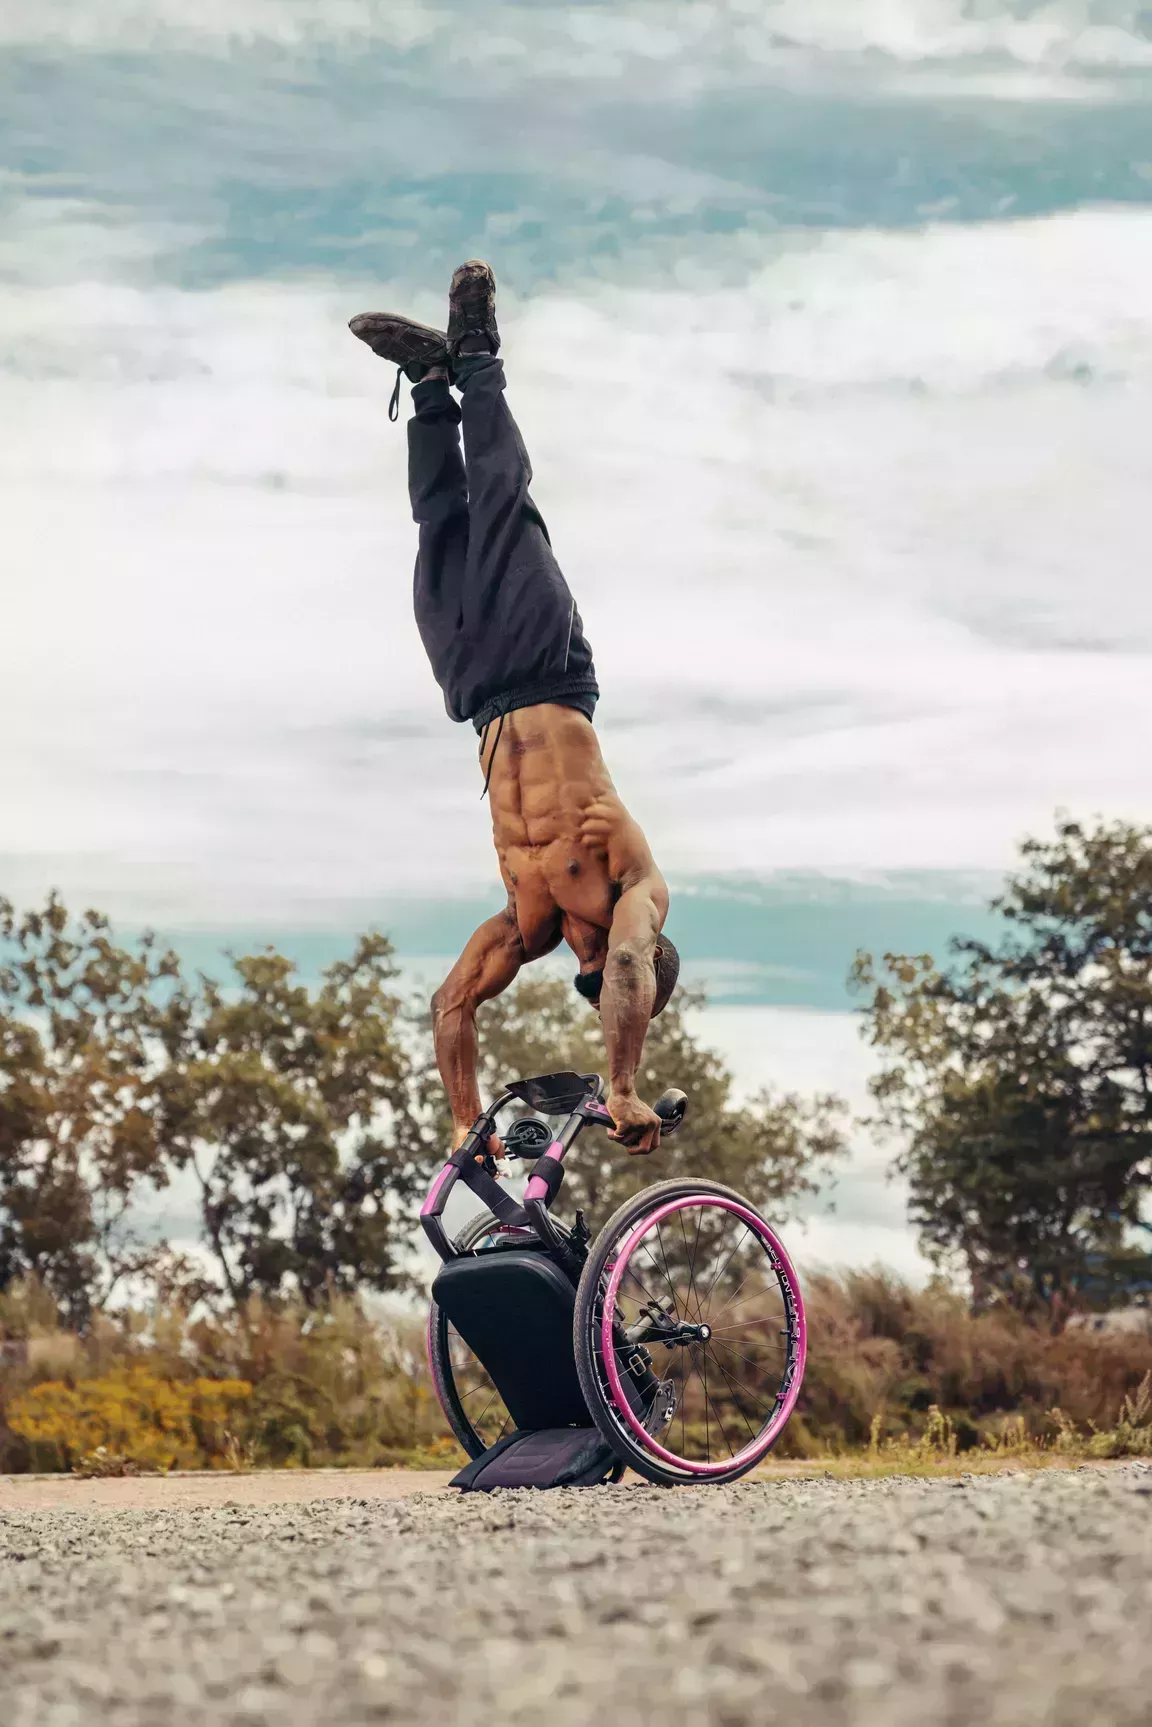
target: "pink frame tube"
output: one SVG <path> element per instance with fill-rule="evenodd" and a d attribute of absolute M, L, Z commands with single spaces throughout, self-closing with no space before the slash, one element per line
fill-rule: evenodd
<path fill-rule="evenodd" d="M 791 1416 L 800 1390 L 806 1362 L 807 1341 L 805 1313 L 796 1273 L 783 1247 L 770 1227 L 745 1205 L 721 1195 L 697 1193 L 671 1200 L 637 1222 L 623 1243 L 611 1273 L 605 1296 L 601 1330 L 601 1352 L 616 1412 L 646 1451 L 684 1472 L 687 1477 L 708 1478 L 754 1462 L 766 1455 Z M 685 1460 L 663 1446 L 643 1427 L 626 1394 L 617 1363 L 612 1327 L 617 1292 L 632 1255 L 644 1237 L 667 1217 L 687 1208 L 704 1205 L 726 1209 L 741 1219 L 766 1247 L 770 1260 L 787 1285 L 795 1310 L 797 1337 L 796 1356 L 785 1395 L 765 1430 L 733 1457 L 716 1463 Z"/>
<path fill-rule="evenodd" d="M 420 1216 L 423 1218 L 434 1214 L 437 1201 L 445 1185 L 456 1173 L 455 1165 L 449 1162 L 438 1173 L 421 1208 Z"/>
<path fill-rule="evenodd" d="M 548 1196 L 548 1186 L 542 1177 L 533 1175 L 529 1180 L 525 1192 L 525 1201 L 546 1200 Z M 567 1149 L 558 1141 L 554 1139 L 543 1156 L 562 1164 Z"/>

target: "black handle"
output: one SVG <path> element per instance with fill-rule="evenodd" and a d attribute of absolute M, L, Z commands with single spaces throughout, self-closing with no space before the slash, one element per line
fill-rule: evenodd
<path fill-rule="evenodd" d="M 674 1133 L 684 1120 L 687 1108 L 687 1098 L 684 1092 L 675 1088 L 669 1088 L 658 1098 L 653 1106 L 654 1111 L 661 1119 L 662 1126 L 661 1131 L 663 1137 Z"/>

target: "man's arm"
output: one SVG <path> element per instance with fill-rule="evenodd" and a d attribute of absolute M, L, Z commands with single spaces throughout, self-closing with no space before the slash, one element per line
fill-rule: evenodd
<path fill-rule="evenodd" d="M 453 1150 L 461 1144 L 482 1109 L 478 1083 L 477 1006 L 501 994 L 513 981 L 527 958 L 514 913 L 510 908 L 484 922 L 470 938 L 455 966 L 433 997 L 431 1002 L 435 1051 L 438 1068 L 448 1096 L 453 1119 Z"/>
<path fill-rule="evenodd" d="M 636 1096 L 635 1082 L 655 999 L 655 947 L 668 910 L 668 891 L 662 877 L 654 869 L 625 891 L 614 906 L 600 1005 L 601 1017 L 609 1059 L 609 1095 L 606 1102 L 617 1128 L 608 1136 L 626 1145 L 634 1153 L 650 1153 L 659 1143 L 661 1119 Z"/>

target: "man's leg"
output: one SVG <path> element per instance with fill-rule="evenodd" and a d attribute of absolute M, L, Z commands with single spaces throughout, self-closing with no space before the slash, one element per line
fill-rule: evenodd
<path fill-rule="evenodd" d="M 490 694 L 513 683 L 525 687 L 563 677 L 593 679 L 592 657 L 572 595 L 554 555 L 545 523 L 530 495 L 532 469 L 522 437 L 506 402 L 504 367 L 495 355 L 462 353 L 453 363 L 454 377 L 462 393 L 462 424 L 467 482 L 469 525 L 463 630 L 477 642 L 498 644 L 501 663 L 479 668 Z"/>
<path fill-rule="evenodd" d="M 466 476 L 459 438 L 460 410 L 451 395 L 445 375 L 416 383 L 412 393 L 414 412 L 408 423 L 409 485 L 412 514 L 419 527 L 419 544 L 414 577 L 414 604 L 417 623 L 436 676 L 445 690 L 454 687 L 454 661 L 458 650 L 462 603 L 466 579 L 469 520 Z M 465 714 L 452 713 L 454 719 L 465 719 Z"/>

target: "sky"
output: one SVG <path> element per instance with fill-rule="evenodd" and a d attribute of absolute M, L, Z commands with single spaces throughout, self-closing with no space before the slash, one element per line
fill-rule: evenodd
<path fill-rule="evenodd" d="M 404 432 L 385 418 L 392 374 L 345 330 L 352 313 L 394 308 L 440 324 L 454 264 L 479 254 L 497 271 L 510 396 L 536 468 L 535 494 L 584 617 L 604 691 L 596 720 L 611 771 L 673 884 L 671 931 L 715 1002 L 702 1023 L 748 1090 L 765 1080 L 862 1092 L 868 1075 L 842 982 L 856 945 L 941 949 L 951 931 L 986 928 L 982 907 L 1025 834 L 1050 828 L 1055 811 L 1152 819 L 1152 587 L 1147 578 L 1152 309 L 1152 11 L 1131 0 L 737 0 L 444 0 L 8 0 L 0 16 L 0 574 L 0 892 L 28 904 L 49 888 L 178 934 L 192 952 L 263 933 L 314 957 L 371 921 L 391 930 L 408 966 L 434 969 L 498 897 L 470 730 L 447 721 L 412 623 Z M 809 1223 L 810 1252 L 919 1266 L 882 1153 L 861 1135 L 834 1216 Z"/>

